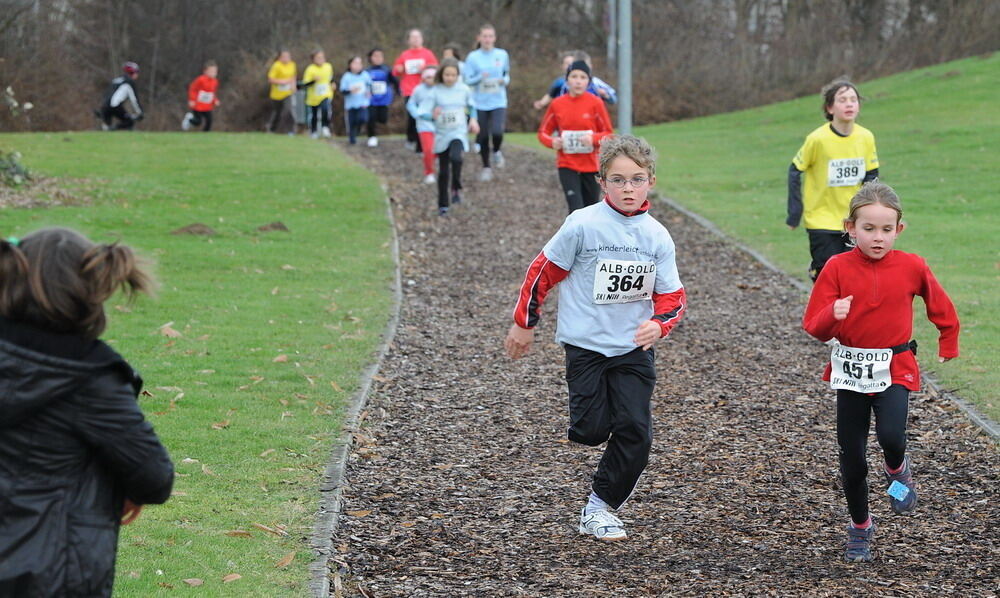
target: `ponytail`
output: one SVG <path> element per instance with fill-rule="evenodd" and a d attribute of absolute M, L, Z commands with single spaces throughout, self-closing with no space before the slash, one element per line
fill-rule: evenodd
<path fill-rule="evenodd" d="M 152 280 L 140 265 L 138 260 L 131 248 L 115 243 L 95 246 L 84 253 L 81 268 L 81 274 L 88 282 L 93 294 L 90 300 L 97 303 L 102 303 L 112 296 L 117 289 L 121 288 L 131 302 L 137 293 L 152 294 L 153 286 Z"/>

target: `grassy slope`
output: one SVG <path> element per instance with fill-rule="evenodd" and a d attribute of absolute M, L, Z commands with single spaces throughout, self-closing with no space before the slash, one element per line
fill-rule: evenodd
<path fill-rule="evenodd" d="M 94 207 L 3 211 L 4 234 L 22 234 L 43 225 L 70 225 L 99 240 L 121 239 L 155 260 L 163 287 L 157 301 L 141 301 L 127 314 L 113 308 L 107 338 L 141 371 L 153 396 L 140 401 L 177 464 L 176 495 L 163 507 L 149 507 L 137 523 L 122 529 L 116 596 L 147 596 L 185 585 L 182 579 L 201 578 L 210 595 L 257 596 L 303 595 L 308 578 L 307 563 L 313 558 L 307 546 L 317 504 L 317 483 L 340 427 L 342 403 L 356 387 L 361 368 L 369 363 L 391 303 L 390 288 L 393 267 L 382 191 L 369 175 L 326 144 L 272 135 L 70 134 L 0 135 L 0 147 L 20 149 L 28 166 L 49 175 L 101 179 Z M 194 222 L 209 224 L 219 232 L 215 237 L 175 236 L 168 232 Z M 256 226 L 280 219 L 292 232 L 257 233 Z M 184 336 L 170 339 L 157 331 L 167 321 Z M 275 536 L 252 526 L 286 526 L 288 536 Z M 296 559 L 285 568 L 274 565 L 292 551 Z M 243 578 L 223 584 L 222 577 L 232 572 Z M 230 530 L 246 530 L 251 537 L 225 535 Z"/>
<path fill-rule="evenodd" d="M 997 212 L 1000 208 L 996 167 L 1000 122 L 995 100 L 1000 90 L 1000 53 L 939 65 L 860 84 L 865 100 L 859 122 L 874 132 L 879 152 L 882 180 L 895 188 L 902 199 L 908 227 L 896 247 L 924 256 L 957 305 L 963 323 L 962 358 L 941 366 L 931 357 L 936 351 L 936 333 L 924 318 L 922 305 L 916 309 L 917 337 L 922 343 L 921 362 L 948 386 L 976 403 L 996 421 L 1000 421 L 1000 350 L 995 341 L 1000 331 L 1000 302 L 998 290 Z M 721 229 L 762 252 L 788 272 L 805 280 L 809 249 L 803 230 L 789 231 L 784 224 L 787 168 L 807 133 L 822 123 L 819 95 L 745 111 L 691 120 L 637 128 L 636 133 L 649 139 L 661 153 L 658 169 L 660 191 L 715 222 Z M 522 134 L 513 138 L 529 146 L 538 146 L 532 135 Z"/>

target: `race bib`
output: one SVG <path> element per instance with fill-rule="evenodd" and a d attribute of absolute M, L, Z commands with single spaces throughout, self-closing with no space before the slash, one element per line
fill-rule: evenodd
<path fill-rule="evenodd" d="M 479 89 L 480 93 L 489 94 L 496 93 L 500 90 L 502 79 L 484 79 L 479 83 Z"/>
<path fill-rule="evenodd" d="M 831 352 L 831 368 L 830 384 L 832 388 L 849 390 L 864 393 L 880 392 L 891 386 L 890 366 L 893 354 L 892 349 L 867 349 L 848 347 L 836 343 Z"/>
<path fill-rule="evenodd" d="M 214 93 L 209 91 L 199 91 L 197 95 L 197 102 L 199 103 L 208 104 L 214 102 Z"/>
<path fill-rule="evenodd" d="M 360 94 L 364 92 L 365 88 L 365 83 L 356 83 L 349 86 L 349 90 L 351 94 Z"/>
<path fill-rule="evenodd" d="M 324 96 L 328 94 L 330 88 L 329 84 L 323 83 L 316 83 L 314 87 L 316 96 Z"/>
<path fill-rule="evenodd" d="M 384 95 L 388 89 L 387 82 L 383 81 L 374 81 L 372 84 L 372 94 L 377 96 Z"/>
<path fill-rule="evenodd" d="M 560 135 L 563 143 L 562 152 L 568 154 L 585 154 L 593 152 L 592 131 L 587 130 L 585 131 L 562 131 Z"/>
<path fill-rule="evenodd" d="M 857 185 L 863 180 L 865 173 L 865 158 L 849 158 L 845 159 L 830 160 L 828 167 L 828 186 L 834 187 L 853 186 Z"/>
<path fill-rule="evenodd" d="M 593 293 L 593 300 L 595 304 L 601 304 L 624 303 L 651 299 L 656 277 L 656 266 L 654 262 L 646 262 L 606 259 L 598 260 L 595 273 Z"/>
<path fill-rule="evenodd" d="M 465 108 L 443 108 L 435 120 L 435 124 L 440 129 L 452 129 L 464 126 L 465 122 Z"/>
<path fill-rule="evenodd" d="M 411 75 L 415 74 L 419 74 L 424 67 L 425 61 L 422 59 L 409 59 L 404 61 L 404 67 L 405 73 Z"/>
<path fill-rule="evenodd" d="M 292 86 L 293 85 L 285 83 L 287 84 L 279 84 L 276 86 L 278 91 L 283 92 L 293 91 L 292 90 Z"/>

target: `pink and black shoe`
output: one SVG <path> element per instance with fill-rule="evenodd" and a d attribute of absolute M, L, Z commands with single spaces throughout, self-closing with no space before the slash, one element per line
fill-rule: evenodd
<path fill-rule="evenodd" d="M 883 470 L 887 484 L 887 492 L 892 510 L 897 514 L 911 514 L 917 505 L 917 498 L 916 485 L 913 479 L 910 460 L 909 456 L 905 456 L 903 464 L 903 468 L 899 473 L 891 474 Z"/>

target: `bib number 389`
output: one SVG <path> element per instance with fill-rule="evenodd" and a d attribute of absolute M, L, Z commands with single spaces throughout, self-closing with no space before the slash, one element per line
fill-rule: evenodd
<path fill-rule="evenodd" d="M 866 393 L 883 391 L 891 385 L 890 365 L 892 358 L 892 349 L 869 349 L 849 347 L 841 345 L 835 345 L 831 352 L 831 370 L 830 383 L 832 388 Z"/>
<path fill-rule="evenodd" d="M 828 186 L 834 187 L 851 186 L 859 184 L 863 179 L 865 175 L 865 158 L 850 158 L 848 159 L 838 159 L 829 161 L 828 174 Z"/>
<path fill-rule="evenodd" d="M 596 267 L 593 292 L 593 300 L 595 304 L 624 303 L 650 299 L 655 284 L 656 272 L 656 266 L 654 262 L 646 262 L 604 259 L 599 261 Z"/>

